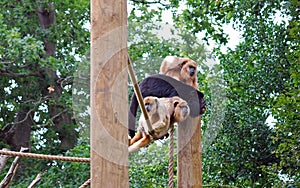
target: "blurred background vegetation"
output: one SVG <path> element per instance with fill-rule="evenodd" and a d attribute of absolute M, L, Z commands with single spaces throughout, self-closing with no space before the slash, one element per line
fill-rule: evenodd
<path fill-rule="evenodd" d="M 210 187 L 300 187 L 300 135 L 300 107 L 299 16 L 300 4 L 297 0 L 283 1 L 252 1 L 248 0 L 234 1 L 173 0 L 165 1 L 128 0 L 128 49 L 139 80 L 147 76 L 158 72 L 161 61 L 167 55 L 189 57 L 198 63 L 199 70 L 198 74 L 200 91 L 204 92 L 208 110 L 202 118 L 203 148 L 203 185 Z M 1 0 L 0 6 L 0 149 L 5 148 L 17 151 L 23 146 L 30 148 L 31 152 L 37 153 L 85 157 L 89 157 L 89 37 L 90 5 L 88 0 L 63 1 L 59 0 L 22 1 Z M 41 187 L 77 187 L 89 178 L 89 165 L 80 163 L 53 162 L 23 158 L 11 187 L 27 187 L 39 172 L 43 174 L 42 180 L 36 186 Z M 167 187 L 168 147 L 168 140 L 157 142 L 130 156 L 130 187 Z M 11 157 L 0 174 L 0 180 L 4 177 L 13 159 Z M 239 32 L 239 36 L 230 36 L 225 26 L 229 26 Z M 238 40 L 237 46 L 230 46 L 229 42 L 232 37 Z M 132 88 L 129 81 L 129 93 L 132 94 Z"/>

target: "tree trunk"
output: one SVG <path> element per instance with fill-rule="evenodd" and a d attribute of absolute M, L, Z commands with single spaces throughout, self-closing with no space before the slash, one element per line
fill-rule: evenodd
<path fill-rule="evenodd" d="M 64 110 L 68 107 L 59 104 L 59 100 L 62 94 L 62 87 L 57 81 L 59 78 L 56 73 L 56 71 L 47 68 L 44 72 L 45 75 L 52 84 L 54 89 L 54 92 L 50 94 L 54 99 L 57 103 L 48 106 L 51 117 L 57 117 L 53 119 L 55 131 L 59 134 L 59 138 L 61 142 L 61 150 L 67 150 L 72 148 L 76 145 L 77 141 L 77 134 L 75 130 L 72 126 L 74 123 L 72 119 L 72 114 Z M 56 23 L 56 19 L 54 5 L 51 3 L 47 4 L 48 7 L 43 7 L 41 4 L 38 8 L 38 13 L 39 23 L 42 29 L 49 29 L 52 24 Z M 52 43 L 46 39 L 44 41 L 44 45 L 46 53 L 43 58 L 46 58 L 55 54 L 56 48 L 55 44 Z M 45 88 L 49 87 L 46 82 L 42 82 L 41 88 Z M 43 0 L 39 0 L 36 2 L 44 2 Z M 43 95 L 50 95 L 48 93 Z"/>
<path fill-rule="evenodd" d="M 11 148 L 11 150 L 15 151 L 19 151 L 21 147 L 31 148 L 30 137 L 31 131 L 31 127 L 33 123 L 32 119 L 34 114 L 34 109 L 30 109 L 30 107 L 26 106 L 18 111 L 15 121 L 10 128 L 5 134 L 6 139 Z"/>
<path fill-rule="evenodd" d="M 6 155 L 0 155 L 0 174 L 1 174 L 6 164 L 8 159 L 10 156 Z M 10 151 L 6 148 L 1 149 L 4 151 Z"/>

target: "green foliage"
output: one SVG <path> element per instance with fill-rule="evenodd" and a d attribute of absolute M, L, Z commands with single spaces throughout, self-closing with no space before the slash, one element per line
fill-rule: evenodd
<path fill-rule="evenodd" d="M 264 187 L 297 185 L 297 180 L 299 176 L 299 162 L 298 158 L 299 154 L 299 135 L 294 131 L 299 129 L 299 123 L 297 120 L 297 113 L 299 97 L 299 83 L 295 83 L 292 72 L 297 74 L 299 67 L 295 67 L 299 58 L 299 54 L 295 53 L 290 53 L 287 49 L 293 49 L 299 45 L 299 39 L 289 37 L 287 30 L 288 23 L 295 23 L 291 19 L 287 22 L 279 23 L 274 22 L 271 18 L 277 10 L 289 15 L 288 11 L 282 10 L 277 2 L 249 2 L 244 5 L 234 4 L 239 7 L 239 13 L 232 13 L 240 15 L 231 17 L 243 32 L 243 40 L 234 50 L 230 50 L 227 54 L 218 53 L 224 72 L 224 77 L 227 83 L 228 89 L 227 93 L 228 101 L 226 117 L 223 124 L 224 128 L 219 134 L 217 139 L 204 157 L 204 161 L 209 161 L 204 163 L 204 174 L 207 169 L 212 176 L 204 177 L 204 181 L 211 179 L 212 182 L 221 181 L 218 183 L 232 184 L 236 185 Z M 268 123 L 267 118 L 272 114 L 278 122 L 274 128 Z M 210 156 L 215 156 L 216 161 L 209 160 Z M 282 180 L 281 175 L 288 176 L 287 180 Z M 253 6 L 251 10 L 243 8 L 245 6 Z M 224 166 L 225 168 L 217 169 L 218 165 Z M 289 90 L 294 90 L 294 93 L 290 93 Z M 293 10 L 291 5 L 288 10 Z M 241 19 L 244 15 L 247 19 Z M 244 9 L 247 13 L 243 13 Z M 288 100 L 291 96 L 292 100 Z"/>
<path fill-rule="evenodd" d="M 56 21 L 47 31 L 40 27 L 37 15 L 37 3 L 32 1 L 12 2 L 14 1 L 1 1 L 0 23 L 0 58 L 1 76 L 0 80 L 2 88 L 0 92 L 1 93 L 0 128 L 13 122 L 16 114 L 25 104 L 35 110 L 35 114 L 34 123 L 38 126 L 34 126 L 35 134 L 42 132 L 38 130 L 51 125 L 49 111 L 45 110 L 51 105 L 62 105 L 68 112 L 72 112 L 72 90 L 68 89 L 72 86 L 72 78 L 77 68 L 78 60 L 84 56 L 89 46 L 89 31 L 83 27 L 89 20 L 89 1 L 76 1 L 72 3 L 61 1 L 54 2 Z M 64 87 L 61 95 L 59 99 L 48 99 L 52 96 L 43 96 L 47 92 L 47 87 L 55 84 L 55 80 Z M 55 43 L 56 49 L 55 55 L 44 58 L 40 58 L 45 54 L 44 43 L 45 40 Z M 49 71 L 49 69 L 57 72 L 60 82 L 50 77 L 44 77 Z M 33 145 L 41 141 L 33 137 Z M 44 139 L 52 139 L 50 136 Z M 8 109 L 11 113 L 6 113 Z M 45 134 L 40 136 L 45 137 Z"/>
<path fill-rule="evenodd" d="M 287 41 L 288 47 L 284 49 L 286 54 L 285 61 L 288 63 L 287 70 L 289 74 L 289 78 L 285 80 L 284 85 L 285 88 L 284 91 L 274 98 L 273 106 L 272 111 L 277 121 L 276 130 L 275 128 L 276 134 L 273 138 L 274 142 L 278 143 L 278 149 L 275 154 L 280 158 L 280 164 L 277 166 L 281 169 L 283 173 L 288 174 L 290 178 L 299 184 L 300 178 L 300 170 L 299 159 L 300 153 L 299 142 L 300 138 L 299 134 L 300 124 L 300 116 L 299 112 L 300 106 L 300 79 L 299 81 L 300 73 L 300 66 L 299 61 L 300 55 L 299 50 L 300 42 L 299 31 L 300 33 L 299 24 L 299 16 L 295 11 L 298 4 L 294 1 L 291 1 L 290 10 L 291 16 L 291 20 L 287 32 Z"/>
<path fill-rule="evenodd" d="M 162 61 L 167 55 L 183 56 L 187 56 L 196 61 L 202 68 L 204 59 L 206 58 L 204 46 L 198 39 L 196 36 L 190 33 L 181 25 L 177 25 L 173 26 L 166 22 L 161 20 L 161 9 L 153 9 L 149 8 L 148 5 L 139 4 L 133 8 L 129 15 L 128 22 L 129 38 L 128 36 L 129 46 L 128 50 L 131 58 L 134 64 L 136 73 L 139 81 L 140 80 L 148 75 L 154 74 L 159 72 L 159 68 Z"/>
<path fill-rule="evenodd" d="M 66 148 L 71 148 L 75 146 L 78 135 L 84 129 L 75 122 L 72 116 L 73 110 L 73 98 L 79 98 L 75 93 L 73 97 L 73 78 L 77 83 L 81 78 L 77 78 L 76 70 L 79 63 L 85 56 L 89 48 L 89 31 L 85 26 L 90 20 L 89 0 L 67 1 L 31 1 L 27 0 L 17 1 L 0 1 L 0 81 L 1 85 L 0 94 L 0 147 L 13 148 L 11 133 L 22 126 L 30 126 L 30 132 L 24 132 L 30 139 L 20 145 L 30 145 L 31 152 L 38 153 L 63 155 L 63 154 L 80 156 L 80 149 L 86 157 L 89 151 L 87 146 L 66 152 Z M 17 187 L 27 187 L 39 172 L 43 172 L 42 187 L 59 187 L 63 186 L 70 187 L 81 185 L 89 176 L 89 164 L 71 164 L 29 159 L 24 159 L 13 184 Z M 55 22 L 46 29 L 41 27 L 38 15 L 42 10 L 38 10 L 39 6 L 55 15 Z M 47 46 L 46 43 L 54 45 L 53 52 L 46 51 L 52 46 Z M 17 117 L 20 113 L 25 113 L 27 119 Z M 50 11 L 49 4 L 53 2 L 54 12 Z M 48 91 L 49 85 L 54 87 L 54 93 Z M 14 141 L 23 136 L 19 134 Z M 82 172 L 86 172 L 86 176 L 81 176 Z M 72 178 L 75 182 L 70 182 Z"/>
<path fill-rule="evenodd" d="M 130 166 L 129 170 L 130 174 L 130 187 L 135 188 L 141 187 L 146 188 L 162 188 L 168 186 L 168 174 L 169 154 L 168 152 L 169 140 L 162 141 L 156 141 L 159 143 L 153 143 L 146 148 L 144 148 L 139 151 L 135 152 L 130 155 Z M 175 161 L 174 164 L 174 168 L 175 180 L 176 178 L 176 156 L 174 156 Z"/>
<path fill-rule="evenodd" d="M 42 177 L 41 181 L 37 184 L 39 188 L 40 187 L 58 187 L 56 188 L 63 187 L 78 187 L 84 183 L 84 182 L 90 178 L 90 164 L 88 163 L 72 162 L 50 161 L 41 161 L 41 163 L 35 159 L 24 159 L 23 162 L 27 163 L 32 167 L 27 171 L 28 175 L 13 184 L 12 187 L 27 187 L 34 179 L 38 172 L 42 172 Z M 79 146 L 77 146 L 70 151 L 66 152 L 66 156 L 74 157 L 78 157 L 89 158 L 90 156 L 90 152 L 89 145 L 83 143 Z M 47 168 L 40 164 L 42 163 L 46 164 Z"/>

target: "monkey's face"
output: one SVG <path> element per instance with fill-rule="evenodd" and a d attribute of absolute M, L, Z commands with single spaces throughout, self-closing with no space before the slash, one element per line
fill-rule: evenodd
<path fill-rule="evenodd" d="M 196 70 L 196 67 L 192 66 L 190 66 L 187 68 L 189 73 L 191 77 L 195 74 Z"/>
<path fill-rule="evenodd" d="M 181 65 L 180 63 L 181 69 L 181 74 L 185 79 L 189 79 L 193 80 L 196 79 L 197 69 L 197 64 L 192 60 L 188 58 L 183 58 Z"/>
<path fill-rule="evenodd" d="M 182 99 L 178 100 L 175 100 L 173 104 L 174 104 L 174 119 L 176 122 L 180 122 L 184 120 L 188 117 L 190 113 L 190 109 L 186 101 Z"/>
<path fill-rule="evenodd" d="M 151 108 L 151 104 L 149 103 L 145 103 L 145 107 L 147 112 L 150 112 L 152 107 Z"/>
<path fill-rule="evenodd" d="M 146 97 L 144 100 L 144 102 L 146 110 L 148 113 L 150 115 L 156 112 L 157 107 L 158 105 L 158 101 L 156 97 Z"/>

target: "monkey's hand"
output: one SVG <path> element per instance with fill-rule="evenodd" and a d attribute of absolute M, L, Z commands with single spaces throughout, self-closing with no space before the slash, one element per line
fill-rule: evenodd
<path fill-rule="evenodd" d="M 129 130 L 129 135 L 132 139 L 135 135 L 135 131 L 133 130 Z"/>
<path fill-rule="evenodd" d="M 169 133 L 167 133 L 160 138 L 161 140 L 166 139 L 169 137 Z"/>
<path fill-rule="evenodd" d="M 152 130 L 148 132 L 149 134 L 150 135 L 151 135 L 154 140 L 156 140 L 160 139 L 159 135 L 154 131 L 156 130 Z"/>
<path fill-rule="evenodd" d="M 166 118 L 165 120 L 159 121 L 153 124 L 152 126 L 154 130 L 155 134 L 157 134 L 157 135 L 164 131 L 166 131 L 168 128 L 169 124 L 168 124 L 169 122 Z"/>
<path fill-rule="evenodd" d="M 149 133 L 152 137 L 154 135 L 155 137 L 155 130 L 153 128 L 150 132 L 149 130 Z"/>
<path fill-rule="evenodd" d="M 155 123 L 151 126 L 153 126 L 153 130 L 150 132 L 149 133 L 153 138 L 155 140 L 161 139 L 161 137 L 165 135 L 165 132 L 167 132 L 168 126 L 169 125 L 165 123 L 167 122 L 162 121 L 160 121 Z M 168 122 L 170 121 L 166 121 Z"/>

